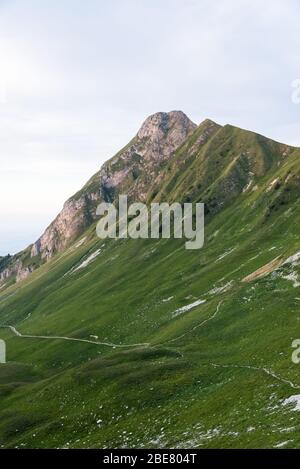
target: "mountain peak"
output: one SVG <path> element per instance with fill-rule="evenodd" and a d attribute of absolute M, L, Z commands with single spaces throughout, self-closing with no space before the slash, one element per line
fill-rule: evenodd
<path fill-rule="evenodd" d="M 170 112 L 158 112 L 150 116 L 145 120 L 137 134 L 138 138 L 142 139 L 147 138 L 154 139 L 159 137 L 163 137 L 168 134 L 170 130 L 174 130 L 180 135 L 187 136 L 190 132 L 196 128 L 196 124 L 195 124 L 181 111 L 172 111 Z"/>

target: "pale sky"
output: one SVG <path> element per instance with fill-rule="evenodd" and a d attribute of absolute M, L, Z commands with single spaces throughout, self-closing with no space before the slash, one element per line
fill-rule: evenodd
<path fill-rule="evenodd" d="M 210 118 L 222 124 L 229 123 L 256 131 L 278 140 L 300 146 L 300 106 L 291 102 L 292 81 L 300 77 L 300 2 L 296 0 L 162 0 L 0 0 L 0 255 L 16 252 L 36 240 L 62 207 L 64 201 L 81 187 L 102 164 L 131 139 L 147 116 L 158 111 L 183 110 L 194 122 L 199 123 L 205 118 Z"/>

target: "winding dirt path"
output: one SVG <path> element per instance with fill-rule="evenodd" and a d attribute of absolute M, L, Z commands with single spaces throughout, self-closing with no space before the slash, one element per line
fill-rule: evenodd
<path fill-rule="evenodd" d="M 271 370 L 265 367 L 258 367 L 251 365 L 242 365 L 226 364 L 222 364 L 210 363 L 209 365 L 215 368 L 233 368 L 244 369 L 248 369 L 264 373 L 283 383 L 283 384 L 287 384 L 294 389 L 300 389 L 300 385 L 298 385 L 287 379 L 282 377 Z"/>
<path fill-rule="evenodd" d="M 0 325 L 0 328 L 4 328 L 8 329 L 16 336 L 20 338 L 29 339 L 54 340 L 60 340 L 80 342 L 109 347 L 114 349 L 119 348 L 151 347 L 151 345 L 156 346 L 162 346 L 166 344 L 174 342 L 184 337 L 195 330 L 203 326 L 216 317 L 222 304 L 222 300 L 218 305 L 214 313 L 208 318 L 190 329 L 184 333 L 174 338 L 164 342 L 155 344 L 148 343 L 126 344 L 116 344 L 108 342 L 102 342 L 94 340 L 84 339 L 79 339 L 70 337 L 58 336 L 42 336 L 24 334 L 20 333 L 14 326 L 8 325 Z M 219 364 L 213 363 L 208 363 L 208 365 L 215 368 L 244 369 L 252 370 L 258 372 L 264 373 L 276 380 L 288 385 L 294 389 L 300 389 L 300 386 L 287 379 L 282 377 L 266 367 L 259 367 L 252 365 Z"/>
<path fill-rule="evenodd" d="M 188 334 L 199 328 L 203 326 L 208 322 L 214 319 L 217 315 L 222 304 L 222 302 L 218 302 L 220 303 L 218 304 L 216 310 L 210 317 L 188 330 L 184 333 L 174 338 L 160 344 L 157 345 L 161 345 L 174 342 L 184 337 Z"/>
<path fill-rule="evenodd" d="M 113 348 L 120 348 L 139 347 L 143 346 L 143 347 L 151 345 L 149 343 L 127 344 L 117 344 L 106 342 L 102 342 L 94 340 L 85 339 L 81 339 L 69 337 L 59 336 L 43 336 L 23 334 L 18 331 L 14 326 L 8 325 L 0 325 L 0 328 L 4 328 L 8 329 L 16 336 L 21 338 L 30 339 L 53 340 L 61 340 L 79 342 L 105 346 Z"/>
<path fill-rule="evenodd" d="M 148 347 L 152 345 L 159 346 L 176 341 L 180 339 L 190 333 L 199 328 L 211 320 L 217 315 L 222 302 L 220 302 L 217 307 L 216 311 L 208 318 L 197 325 L 193 327 L 181 335 L 165 342 L 160 343 L 156 344 L 147 343 L 127 344 L 116 344 L 108 342 L 102 342 L 94 340 L 73 338 L 72 337 L 58 336 L 31 335 L 27 334 L 23 334 L 18 331 L 14 326 L 8 325 L 0 325 L 0 328 L 4 328 L 8 329 L 16 336 L 21 338 L 30 339 L 53 340 L 60 340 L 80 342 L 92 344 L 105 346 L 113 348 L 120 348 L 143 347 Z"/>

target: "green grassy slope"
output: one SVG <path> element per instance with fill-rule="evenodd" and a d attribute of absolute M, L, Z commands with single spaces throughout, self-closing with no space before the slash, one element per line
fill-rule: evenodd
<path fill-rule="evenodd" d="M 0 292 L 0 324 L 14 326 L 22 335 L 62 337 L 51 339 L 17 336 L 9 329 L 0 329 L 0 337 L 6 340 L 9 364 L 0 365 L 0 446 L 5 447 L 237 447 L 299 447 L 300 414 L 290 405 L 284 405 L 284 400 L 300 393 L 300 368 L 291 361 L 292 341 L 300 337 L 298 267 L 296 262 L 281 263 L 300 250 L 300 209 L 298 203 L 300 166 L 299 151 L 270 141 L 254 134 L 227 126 L 215 129 L 207 140 L 189 153 L 196 139 L 193 134 L 184 145 L 188 159 L 183 166 L 178 165 L 184 151 L 179 148 L 170 167 L 166 166 L 161 191 L 154 197 L 169 200 L 206 200 L 210 213 L 207 218 L 205 247 L 199 251 L 186 251 L 183 240 L 100 240 L 96 238 L 94 225 L 68 249 L 40 267 L 25 280 Z M 278 257 L 278 269 L 246 283 L 243 279 Z M 179 310 L 200 300 L 206 301 L 184 311 Z M 81 265 L 96 251 L 97 255 L 87 266 Z M 66 340 L 67 338 L 85 340 L 102 344 Z"/>

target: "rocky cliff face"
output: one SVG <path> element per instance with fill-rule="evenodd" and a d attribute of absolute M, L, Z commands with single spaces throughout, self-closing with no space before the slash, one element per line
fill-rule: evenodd
<path fill-rule="evenodd" d="M 160 169 L 170 160 L 176 151 L 197 127 L 182 111 L 173 111 L 168 113 L 160 112 L 148 117 L 143 124 L 136 136 L 128 146 L 103 166 L 100 172 L 100 189 L 102 197 L 108 201 L 113 200 L 116 195 L 121 193 L 127 194 L 130 199 L 137 201 L 146 201 L 156 183 L 160 173 Z"/>
<path fill-rule="evenodd" d="M 169 113 L 159 112 L 147 118 L 140 129 L 137 135 L 137 143 L 139 152 L 145 161 L 152 160 L 160 160 L 168 159 L 185 140 L 188 136 L 197 127 L 182 111 L 174 111 Z"/>
<path fill-rule="evenodd" d="M 96 207 L 101 200 L 113 201 L 119 193 L 128 194 L 129 198 L 139 201 L 146 200 L 159 175 L 161 167 L 173 156 L 176 151 L 197 126 L 181 111 L 173 111 L 168 113 L 162 112 L 157 113 L 147 118 L 137 134 L 129 144 L 114 157 L 103 165 L 101 169 L 86 185 L 83 189 L 68 200 L 60 213 L 43 234 L 28 250 L 29 254 L 20 253 L 10 258 L 6 265 L 0 266 L 0 279 L 2 283 L 12 277 L 17 281 L 24 279 L 42 262 L 49 260 L 54 254 L 64 249 L 82 233 L 96 218 Z"/>
<path fill-rule="evenodd" d="M 96 216 L 95 211 L 97 203 L 101 200 L 113 200 L 117 193 L 122 192 L 139 200 L 145 199 L 145 191 L 147 187 L 147 182 L 156 175 L 161 163 L 172 156 L 176 150 L 196 127 L 185 114 L 179 111 L 175 111 L 168 113 L 159 112 L 147 118 L 136 136 L 130 144 L 102 167 L 98 175 L 92 179 L 92 184 L 88 184 L 79 196 L 75 196 L 66 202 L 62 211 L 37 242 L 31 248 L 31 258 L 41 254 L 41 259 L 49 259 L 57 252 L 62 250 L 73 240 L 78 236 L 94 221 Z M 95 179 L 98 180 L 95 191 Z"/>
<path fill-rule="evenodd" d="M 40 255 L 42 259 L 48 260 L 50 258 L 57 252 L 63 250 L 66 246 L 86 229 L 95 219 L 95 204 L 99 199 L 99 193 L 95 192 L 85 193 L 78 199 L 69 199 L 64 205 L 63 209 L 57 217 L 47 229 L 38 241 L 34 243 L 31 249 L 31 258 Z"/>

